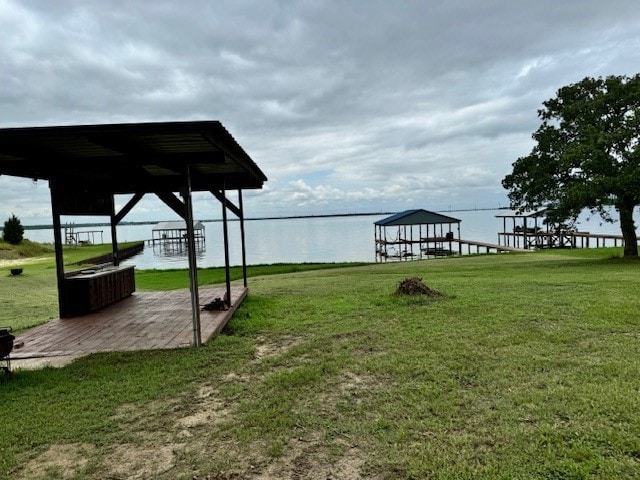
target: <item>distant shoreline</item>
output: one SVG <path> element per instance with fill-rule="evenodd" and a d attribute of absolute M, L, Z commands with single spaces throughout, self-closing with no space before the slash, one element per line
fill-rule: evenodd
<path fill-rule="evenodd" d="M 284 220 L 299 219 L 327 218 L 350 217 L 392 215 L 399 212 L 360 212 L 358 213 L 317 214 L 303 215 L 280 216 L 260 217 L 246 217 L 244 221 Z M 457 209 L 441 210 L 436 213 L 451 213 L 460 212 L 483 211 L 505 210 L 509 207 L 495 207 L 491 208 L 477 208 Z M 153 221 L 132 221 L 130 222 L 124 221 L 118 224 L 118 226 L 145 225 L 154 225 L 164 220 L 155 220 Z M 73 223 L 73 228 L 79 228 L 103 226 L 109 227 L 111 223 L 103 222 L 96 222 L 92 223 Z M 23 225 L 24 230 L 53 229 L 53 224 L 39 224 L 37 225 Z M 207 219 L 199 221 L 204 223 L 221 222 L 223 219 Z M 238 218 L 230 218 L 229 221 L 238 221 Z"/>

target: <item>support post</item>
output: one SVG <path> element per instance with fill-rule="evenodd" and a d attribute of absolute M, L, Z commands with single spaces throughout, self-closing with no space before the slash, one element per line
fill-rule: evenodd
<path fill-rule="evenodd" d="M 52 210 L 52 219 L 54 235 L 55 256 L 56 264 L 56 270 L 58 290 L 59 314 L 61 318 L 65 316 L 65 304 L 64 281 L 64 270 L 63 247 L 61 229 L 60 212 L 58 206 L 57 198 L 55 192 L 55 184 L 50 180 L 50 186 Z"/>
<path fill-rule="evenodd" d="M 186 180 L 186 188 L 182 194 L 184 201 L 185 219 L 187 231 L 188 256 L 190 283 L 193 331 L 193 342 L 196 347 L 201 346 L 201 333 L 200 316 L 199 297 L 196 256 L 195 251 L 195 246 L 192 203 L 190 170 L 187 165 Z"/>
<path fill-rule="evenodd" d="M 222 205 L 223 229 L 224 244 L 225 264 L 226 295 L 227 299 L 226 298 L 227 307 L 231 307 L 231 297 L 230 274 L 229 246 L 228 231 L 227 209 L 226 190 L 225 181 L 223 179 L 222 197 L 221 201 Z"/>
<path fill-rule="evenodd" d="M 117 230 L 116 228 L 117 224 L 117 220 L 115 210 L 115 202 L 114 195 L 111 195 L 111 204 L 110 223 L 112 243 L 112 249 L 113 265 L 118 266 L 120 261 L 119 256 L 117 236 Z"/>
<path fill-rule="evenodd" d="M 247 285 L 247 272 L 246 251 L 245 236 L 244 215 L 243 204 L 242 191 L 240 188 L 238 191 L 238 198 L 240 218 L 241 247 L 242 253 L 242 262 L 243 280 L 243 284 L 246 289 Z"/>

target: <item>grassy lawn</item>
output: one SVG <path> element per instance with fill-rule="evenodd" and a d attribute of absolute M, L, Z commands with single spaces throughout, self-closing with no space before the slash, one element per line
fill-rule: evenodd
<path fill-rule="evenodd" d="M 250 281 L 250 294 L 224 332 L 202 349 L 92 355 L 63 368 L 16 372 L 14 380 L 0 385 L 0 414 L 5 422 L 0 441 L 0 478 L 58 478 L 263 479 L 267 478 L 482 479 L 640 479 L 640 329 L 639 262 L 616 259 L 617 249 L 480 256 L 257 276 Z M 393 295 L 397 282 L 408 276 L 421 276 L 426 284 L 445 295 L 437 298 L 408 298 Z"/>
<path fill-rule="evenodd" d="M 58 316 L 58 304 L 55 263 L 53 246 L 23 241 L 19 246 L 11 246 L 0 239 L 0 327 L 11 326 L 16 332 L 43 323 Z M 108 245 L 90 245 L 79 247 L 65 247 L 64 252 L 65 270 L 70 271 L 80 269 L 75 263 L 110 252 L 112 247 Z M 24 272 L 17 277 L 10 274 L 11 268 L 22 267 Z M 121 243 L 120 248 L 130 247 L 131 243 Z"/>
<path fill-rule="evenodd" d="M 0 326 L 10 326 L 17 332 L 41 324 L 58 317 L 58 305 L 55 264 L 53 247 L 26 241 L 17 246 L 12 246 L 0 240 Z M 170 290 L 189 287 L 189 276 L 187 270 L 176 269 L 172 270 L 136 270 L 136 286 L 138 290 Z M 246 275 L 249 277 L 367 265 L 362 263 L 305 263 L 301 264 L 277 264 L 248 266 Z M 81 269 L 78 264 L 85 260 L 110 253 L 112 248 L 110 244 L 64 247 L 65 272 Z M 223 267 L 199 269 L 198 280 L 200 285 L 220 284 L 226 281 L 225 271 Z M 242 268 L 234 265 L 231 269 L 231 280 L 242 280 Z M 12 276 L 9 271 L 16 267 L 24 268 L 20 276 Z M 119 244 L 120 249 L 127 248 L 136 242 Z"/>

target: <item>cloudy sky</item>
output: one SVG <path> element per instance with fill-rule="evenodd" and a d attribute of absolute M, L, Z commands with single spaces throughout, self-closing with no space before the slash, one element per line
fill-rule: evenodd
<path fill-rule="evenodd" d="M 531 133 L 538 127 L 537 109 L 561 87 L 588 76 L 633 75 L 640 71 L 640 3 L 635 0 L 458 0 L 434 1 L 318 0 L 148 1 L 0 0 L 0 127 L 157 121 L 220 120 L 269 177 L 265 189 L 244 196 L 248 216 L 394 211 L 412 208 L 439 210 L 505 206 L 509 203 L 500 182 L 515 160 L 531 151 Z M 16 213 L 26 225 L 51 220 L 47 183 L 1 176 L 0 181 L 0 219 Z M 146 198 L 126 220 L 172 218 L 172 212 L 152 198 Z M 196 218 L 219 218 L 219 208 L 209 197 L 196 200 Z"/>

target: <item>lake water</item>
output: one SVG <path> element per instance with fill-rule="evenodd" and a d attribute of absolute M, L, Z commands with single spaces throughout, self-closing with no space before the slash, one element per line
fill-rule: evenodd
<path fill-rule="evenodd" d="M 385 215 L 373 216 L 362 216 L 259 220 L 245 220 L 247 264 L 319 262 L 374 262 L 375 258 L 373 222 L 382 219 Z M 447 212 L 442 213 L 461 220 L 461 239 L 497 243 L 497 233 L 503 229 L 502 219 L 495 218 L 499 210 Z M 155 246 L 147 245 L 142 253 L 122 263 L 144 269 L 187 268 L 187 251 L 179 252 L 167 251 L 160 244 Z M 197 254 L 198 267 L 224 266 L 222 222 L 205 222 L 206 241 Z M 116 229 L 119 242 L 151 239 L 153 225 L 122 225 Z M 241 264 L 240 223 L 232 220 L 229 224 L 230 261 L 232 265 Z M 620 234 L 618 224 L 601 224 L 598 219 L 590 219 L 582 218 L 578 229 L 598 233 Z M 25 238 L 40 242 L 53 242 L 53 229 L 25 230 Z M 103 232 L 95 235 L 95 242 L 111 242 L 110 227 L 76 227 L 77 232 L 92 230 Z"/>

